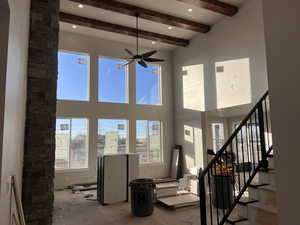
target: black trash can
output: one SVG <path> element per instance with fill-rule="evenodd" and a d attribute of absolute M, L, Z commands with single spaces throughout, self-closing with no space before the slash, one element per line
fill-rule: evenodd
<path fill-rule="evenodd" d="M 153 207 L 154 191 L 155 185 L 152 179 L 137 179 L 130 182 L 131 192 L 131 205 L 132 213 L 134 216 L 141 217 L 150 216 L 153 212 Z"/>
<path fill-rule="evenodd" d="M 233 194 L 234 176 L 226 176 L 216 175 L 212 175 L 212 192 L 213 204 L 216 208 L 223 209 L 227 209 L 231 207 L 233 202 Z"/>

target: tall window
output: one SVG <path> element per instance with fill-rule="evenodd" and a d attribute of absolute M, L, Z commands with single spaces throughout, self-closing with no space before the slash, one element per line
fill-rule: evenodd
<path fill-rule="evenodd" d="M 99 57 L 99 61 L 99 91 L 98 89 L 99 102 L 123 103 L 128 103 L 128 66 L 122 67 L 121 65 L 126 62 L 115 59 Z"/>
<path fill-rule="evenodd" d="M 219 151 L 222 147 L 224 143 L 224 127 L 222 123 L 213 123 L 212 126 L 212 135 L 213 145 L 213 149 L 215 152 Z"/>
<path fill-rule="evenodd" d="M 55 167 L 57 169 L 73 169 L 88 168 L 88 120 L 83 118 L 78 119 L 73 118 L 71 119 L 56 119 L 56 149 L 55 156 L 56 154 Z"/>
<path fill-rule="evenodd" d="M 99 119 L 98 122 L 98 132 L 97 145 L 98 153 L 110 153 L 114 154 L 119 153 L 124 153 L 128 152 L 128 121 L 126 120 L 121 120 L 103 119 Z"/>
<path fill-rule="evenodd" d="M 146 68 L 143 67 L 138 64 L 136 64 L 136 103 L 138 104 L 153 105 L 160 105 L 162 104 L 161 95 L 161 67 L 158 65 L 150 65 Z"/>
<path fill-rule="evenodd" d="M 136 123 L 136 152 L 140 154 L 140 162 L 141 164 L 150 163 L 157 163 L 162 161 L 162 136 L 161 138 L 162 128 L 161 123 L 162 122 L 158 121 L 137 120 Z"/>
<path fill-rule="evenodd" d="M 88 101 L 89 99 L 89 60 L 89 56 L 81 54 L 73 53 L 69 53 L 61 51 L 58 54 L 58 70 L 57 93 L 57 99 L 62 100 L 67 100 Z"/>

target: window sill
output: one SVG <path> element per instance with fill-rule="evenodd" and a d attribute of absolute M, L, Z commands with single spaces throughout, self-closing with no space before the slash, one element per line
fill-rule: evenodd
<path fill-rule="evenodd" d="M 162 162 L 158 162 L 148 163 L 143 163 L 141 164 L 140 162 L 139 166 L 142 167 L 157 166 L 164 166 L 165 164 L 163 161 Z"/>
<path fill-rule="evenodd" d="M 136 103 L 136 105 L 146 107 L 161 107 L 164 105 L 162 104 L 142 104 Z"/>
<path fill-rule="evenodd" d="M 59 174 L 66 173 L 75 173 L 88 172 L 89 170 L 89 168 L 80 168 L 78 169 L 55 169 L 55 173 Z"/>

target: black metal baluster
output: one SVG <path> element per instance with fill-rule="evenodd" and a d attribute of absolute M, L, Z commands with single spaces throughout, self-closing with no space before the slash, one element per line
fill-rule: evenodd
<path fill-rule="evenodd" d="M 250 159 L 249 150 L 249 146 L 250 148 L 249 143 L 249 141 L 248 134 L 249 136 L 248 131 L 248 121 L 245 126 L 246 126 L 245 130 L 246 134 L 246 141 L 247 145 L 246 143 L 247 151 L 247 156 L 249 164 L 249 168 L 250 166 L 251 168 L 248 169 L 249 177 L 251 176 L 251 172 L 252 168 L 251 170 L 252 166 L 252 163 Z"/>
<path fill-rule="evenodd" d="M 227 150 L 227 146 L 226 149 L 226 155 L 225 160 L 226 168 L 225 166 L 226 170 L 226 178 L 229 179 L 230 179 L 231 174 L 227 173 L 229 172 L 228 161 L 228 155 L 229 157 L 228 153 L 229 153 Z M 230 187 L 230 185 L 228 181 L 226 179 L 227 191 L 227 199 L 228 203 L 231 203 L 231 199 L 230 197 L 232 193 L 230 195 L 230 191 L 232 191 Z"/>
<path fill-rule="evenodd" d="M 240 171 L 240 167 L 239 158 L 238 143 L 238 139 L 239 138 L 235 137 L 236 147 L 236 151 L 237 155 L 236 153 L 237 163 L 237 169 L 238 179 L 239 193 L 241 189 Z"/>
<path fill-rule="evenodd" d="M 259 128 L 260 142 L 262 158 L 262 166 L 265 170 L 266 169 L 268 168 L 268 164 L 266 148 L 265 137 L 265 129 L 264 120 L 263 105 L 261 104 L 259 104 L 258 111 L 258 116 Z"/>
<path fill-rule="evenodd" d="M 252 120 L 252 116 L 251 114 L 250 121 L 250 126 L 251 140 L 252 151 L 253 159 L 253 163 L 254 169 L 256 165 L 255 154 L 254 142 L 253 135 L 253 125 Z"/>
<path fill-rule="evenodd" d="M 235 194 L 236 190 L 235 183 L 236 183 L 235 174 L 235 167 L 233 159 L 234 159 L 233 149 L 232 142 L 230 144 L 230 149 L 232 157 L 232 168 L 233 172 L 234 184 L 234 191 L 233 189 L 234 193 L 233 191 L 234 195 L 234 200 L 236 197 L 236 192 Z"/>
<path fill-rule="evenodd" d="M 246 182 L 245 167 L 245 161 L 244 152 L 243 137 L 243 126 L 240 131 L 241 135 L 241 141 L 242 155 L 243 165 L 242 163 L 243 173 L 244 183 L 243 181 L 244 185 L 243 183 L 244 187 Z"/>
<path fill-rule="evenodd" d="M 269 149 L 271 145 L 270 146 L 269 134 L 270 130 L 269 129 L 269 121 L 268 110 L 267 99 L 269 98 L 266 98 L 264 102 L 265 108 L 266 125 L 267 133 L 267 146 L 268 146 L 267 150 L 269 150 Z"/>
<path fill-rule="evenodd" d="M 215 187 L 213 189 L 215 193 L 213 194 L 215 194 L 215 198 L 214 200 L 216 204 L 217 218 L 217 224 L 219 225 L 219 206 L 218 191 L 217 193 L 218 187 L 217 180 L 216 176 L 217 176 L 216 166 L 215 164 L 213 165 L 214 169 L 214 176 L 213 174 L 214 181 L 214 185 Z"/>
<path fill-rule="evenodd" d="M 261 162 L 260 151 L 260 146 L 259 148 L 260 140 L 257 138 L 259 137 L 258 132 L 259 132 L 257 118 L 257 112 L 255 109 L 255 115 L 254 113 L 255 117 L 255 132 L 256 144 L 257 148 L 258 162 L 259 163 Z"/>
<path fill-rule="evenodd" d="M 200 169 L 199 174 L 199 193 L 200 209 L 201 225 L 207 225 L 207 221 L 206 206 L 206 199 L 205 182 L 205 176 L 201 176 L 204 175 L 201 173 L 203 173 L 202 169 Z"/>
<path fill-rule="evenodd" d="M 213 213 L 212 196 L 211 181 L 212 170 L 211 167 L 208 171 L 208 178 L 209 194 L 209 198 L 210 204 L 209 202 L 210 208 L 210 224 L 213 225 Z"/>
<path fill-rule="evenodd" d="M 220 158 L 220 174 L 219 178 L 221 181 L 221 191 L 222 189 L 221 193 L 222 191 L 221 196 L 221 203 L 223 204 L 221 204 L 223 216 L 224 218 L 225 212 L 225 206 L 224 191 L 224 181 L 223 166 L 222 155 Z"/>

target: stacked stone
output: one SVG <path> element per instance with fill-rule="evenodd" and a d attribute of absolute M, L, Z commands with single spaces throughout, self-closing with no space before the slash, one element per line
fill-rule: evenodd
<path fill-rule="evenodd" d="M 52 225 L 52 217 L 54 194 L 54 187 L 53 183 L 54 175 L 55 147 L 55 131 L 56 107 L 57 69 L 58 36 L 59 32 L 59 0 L 31 0 L 29 49 L 28 64 L 27 103 L 24 158 L 23 179 L 23 194 L 22 198 L 26 223 L 28 225 Z"/>

